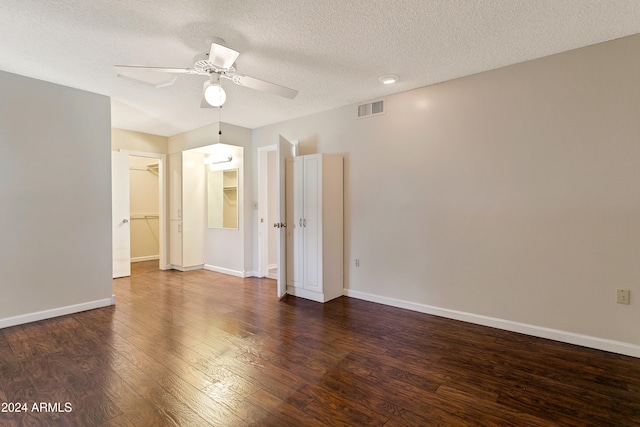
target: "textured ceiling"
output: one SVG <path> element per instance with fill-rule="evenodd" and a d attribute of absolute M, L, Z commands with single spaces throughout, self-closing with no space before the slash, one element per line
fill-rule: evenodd
<path fill-rule="evenodd" d="M 640 1 L 634 0 L 399 0 L 382 2 L 377 0 L 276 1 L 146 0 L 1 0 L 0 5 L 0 69 L 112 97 L 112 123 L 115 127 L 168 136 L 218 121 L 219 110 L 199 108 L 204 76 L 180 76 L 173 86 L 157 89 L 142 83 L 116 77 L 113 65 L 191 67 L 193 57 L 208 50 L 205 40 L 212 36 L 223 38 L 228 46 L 242 53 L 236 63 L 238 72 L 299 90 L 299 96 L 291 100 L 226 83 L 228 97 L 220 119 L 225 122 L 251 128 L 423 86 L 633 34 L 640 33 Z M 377 77 L 390 73 L 400 75 L 399 83 L 383 87 Z"/>

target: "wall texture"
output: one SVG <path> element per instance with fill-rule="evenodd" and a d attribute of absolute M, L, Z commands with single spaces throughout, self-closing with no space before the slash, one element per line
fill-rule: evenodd
<path fill-rule="evenodd" d="M 640 356 L 640 327 L 640 297 L 640 77 L 640 36 L 633 36 L 387 97 L 385 115 L 357 120 L 354 105 L 257 129 L 253 133 L 254 156 L 258 146 L 273 144 L 279 134 L 300 141 L 301 154 L 321 152 L 345 155 L 345 283 L 349 295 L 550 337 L 608 348 Z M 631 289 L 631 305 L 615 304 L 615 288 Z M 355 268 L 354 259 L 360 258 L 360 268 Z"/>
<path fill-rule="evenodd" d="M 0 269 L 2 276 L 0 283 L 0 327 L 7 326 L 111 304 L 112 296 L 110 125 L 110 101 L 107 97 L 0 71 L 0 177 Z"/>

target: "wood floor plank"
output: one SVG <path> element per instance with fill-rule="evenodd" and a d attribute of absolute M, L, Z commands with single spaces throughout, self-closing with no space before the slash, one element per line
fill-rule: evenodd
<path fill-rule="evenodd" d="M 165 350 L 160 347 L 146 347 L 145 353 L 152 357 L 160 363 L 166 368 L 164 374 L 167 375 L 174 375 L 178 376 L 199 390 L 201 390 L 211 385 L 213 380 L 206 372 L 205 370 L 201 369 L 196 365 L 192 364 L 184 358 L 176 356 L 172 351 Z M 137 336 L 135 341 L 146 341 L 145 338 Z M 182 351 L 173 350 L 180 354 Z"/>
<path fill-rule="evenodd" d="M 261 389 L 268 390 L 273 395 L 279 399 L 298 408 L 303 408 L 313 400 L 310 396 L 300 391 L 301 389 L 309 384 L 307 381 L 292 373 L 275 365 L 268 361 L 262 359 L 258 356 L 253 354 L 244 354 L 242 358 L 237 357 L 231 358 L 225 360 L 225 368 L 248 380 Z"/>
<path fill-rule="evenodd" d="M 161 413 L 146 399 L 139 394 L 138 389 L 138 378 L 130 377 L 130 381 L 134 383 L 134 387 L 122 379 L 119 374 L 114 371 L 110 373 L 105 373 L 104 389 L 107 396 L 112 400 L 125 416 L 126 420 L 137 426 L 144 425 L 157 425 L 161 426 L 168 425 L 173 425 L 164 419 Z"/>
<path fill-rule="evenodd" d="M 233 406 L 232 399 L 216 400 L 212 399 L 206 391 L 201 391 L 174 375 L 169 375 L 159 379 L 159 385 L 170 394 L 176 397 L 176 399 L 211 424 L 216 425 L 238 426 L 243 425 L 242 419 Z"/>
<path fill-rule="evenodd" d="M 492 401 L 478 399 L 474 396 L 448 386 L 441 386 L 436 393 L 439 398 L 445 398 L 447 403 L 457 404 L 460 409 L 455 413 L 467 422 L 471 422 L 475 425 L 484 425 L 491 426 L 495 425 L 519 427 L 520 426 L 541 427 L 563 425 L 575 425 L 573 424 L 565 424 L 566 421 L 573 421 L 566 419 L 556 419 L 540 418 L 523 411 Z"/>
<path fill-rule="evenodd" d="M 462 425 L 466 423 L 454 414 L 447 412 L 442 405 L 438 405 L 437 399 L 433 392 L 409 385 L 397 380 L 392 380 L 383 384 L 375 379 L 375 375 L 370 375 L 366 377 L 361 377 L 350 372 L 334 369 L 325 377 L 321 383 L 304 387 L 303 391 L 314 397 L 318 397 L 317 394 L 323 395 L 328 391 L 332 394 L 338 395 L 365 408 L 369 411 L 379 414 L 390 419 L 399 419 L 406 420 L 407 424 L 420 424 L 420 420 L 431 420 L 426 425 L 433 424 L 437 421 L 446 425 Z M 389 384 L 403 384 L 403 389 L 409 388 L 410 393 L 399 392 L 389 393 L 387 391 Z M 424 404 L 430 400 L 431 404 Z"/>
<path fill-rule="evenodd" d="M 549 414 L 553 414 L 554 419 L 564 419 L 567 424 L 582 425 L 589 422 L 594 422 L 604 425 L 611 423 L 622 425 L 634 414 L 640 414 L 640 401 L 629 401 L 621 400 L 553 380 L 517 371 L 511 371 L 502 377 L 508 385 L 512 383 L 512 387 L 505 387 L 500 394 L 499 402 L 543 418 Z M 552 396 L 545 391 L 550 389 L 557 391 Z M 588 410 L 575 410 L 582 407 L 588 408 Z"/>
<path fill-rule="evenodd" d="M 6 412 L 0 410 L 0 425 L 11 427 L 18 425 L 13 413 L 8 411 Z M 0 384 L 0 403 L 8 403 L 10 402 L 4 392 Z M 0 338 L 0 344 L 1 342 L 1 336 Z"/>
<path fill-rule="evenodd" d="M 244 279 L 204 270 L 188 272 L 159 271 L 157 261 L 132 264 L 132 277 L 113 280 L 117 305 L 0 330 L 0 401 L 71 402 L 73 412 L 0 414 L 0 425 L 109 426 L 245 425 L 266 426 L 529 426 L 640 426 L 640 359 L 608 353 L 343 297 L 322 304 L 290 296 L 278 300 L 273 280 L 253 278 Z"/>
<path fill-rule="evenodd" d="M 365 409 L 365 412 L 377 414 L 384 418 L 402 418 L 402 416 L 407 410 L 398 403 L 396 399 L 391 396 L 386 396 L 377 389 L 377 385 L 372 383 L 349 372 L 337 369 L 333 369 L 317 384 L 306 386 L 301 390 L 310 395 L 316 400 L 323 401 L 326 394 L 337 395 L 350 402 L 356 404 Z"/>
<path fill-rule="evenodd" d="M 281 421 L 282 425 L 318 427 L 324 427 L 330 425 L 322 422 L 316 418 L 306 413 L 301 409 L 282 400 L 265 390 L 261 389 L 246 397 L 247 400 L 262 408 L 266 411 L 274 415 L 278 421 Z"/>
<path fill-rule="evenodd" d="M 98 425 L 98 427 L 136 427 L 127 417 L 126 415 L 122 414 L 106 421 Z"/>

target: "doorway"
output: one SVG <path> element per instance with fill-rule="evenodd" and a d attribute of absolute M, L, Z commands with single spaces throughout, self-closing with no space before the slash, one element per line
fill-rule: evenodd
<path fill-rule="evenodd" d="M 258 236 L 259 258 L 259 277 L 265 277 L 277 280 L 278 276 L 278 245 L 277 247 L 278 229 L 273 226 L 273 224 L 279 222 L 277 206 L 278 202 L 277 195 L 278 184 L 277 173 L 277 145 L 273 145 L 258 148 L 258 168 L 259 184 L 258 205 L 259 225 Z"/>
<path fill-rule="evenodd" d="M 269 259 L 269 240 L 276 241 L 276 259 L 277 268 L 271 271 L 277 275 L 277 297 L 282 298 L 287 294 L 287 254 L 286 250 L 287 242 L 286 222 L 285 171 L 287 159 L 295 157 L 297 150 L 298 141 L 289 141 L 280 134 L 276 145 L 258 148 L 258 212 L 259 216 L 258 227 L 258 266 L 257 277 L 264 277 L 268 275 Z M 275 194 L 276 216 L 275 221 L 269 221 L 269 181 L 275 181 Z M 275 174 L 271 173 L 272 179 L 269 178 L 269 155 L 271 151 L 275 152 Z M 269 239 L 269 231 L 271 227 L 276 227 L 276 238 Z"/>
<path fill-rule="evenodd" d="M 161 154 L 120 150 L 119 154 L 114 151 L 111 162 L 115 162 L 115 154 L 124 161 L 124 165 L 116 167 L 112 165 L 112 195 L 114 210 L 113 244 L 114 252 L 114 277 L 121 277 L 130 275 L 130 262 L 158 259 L 158 268 L 162 270 L 168 269 L 166 251 L 166 177 L 165 172 L 166 156 Z M 138 185 L 130 181 L 139 179 L 143 182 L 152 183 L 151 191 L 149 185 Z M 116 213 L 116 207 L 120 208 L 124 207 L 125 211 Z M 156 194 L 145 194 L 150 191 Z M 145 239 L 140 238 L 141 234 Z"/>
<path fill-rule="evenodd" d="M 158 159 L 129 155 L 130 219 L 130 253 L 131 263 L 156 260 L 159 262 L 160 248 L 159 233 L 160 229 L 159 178 L 159 170 Z"/>

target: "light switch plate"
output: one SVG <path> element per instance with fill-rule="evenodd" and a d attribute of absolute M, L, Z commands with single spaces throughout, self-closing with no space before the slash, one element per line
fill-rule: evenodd
<path fill-rule="evenodd" d="M 630 302 L 630 290 L 626 289 L 618 289 L 616 290 L 617 294 L 617 303 L 622 304 L 629 304 Z"/>

